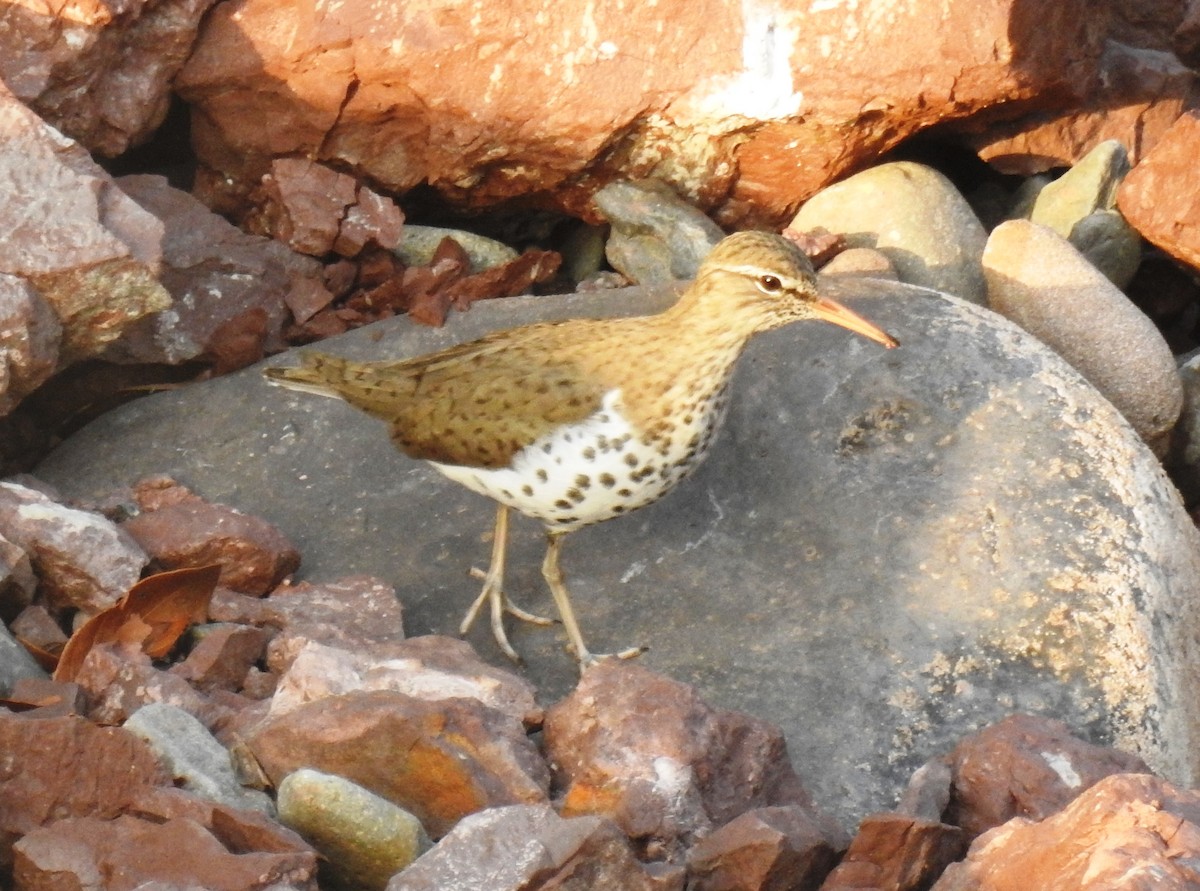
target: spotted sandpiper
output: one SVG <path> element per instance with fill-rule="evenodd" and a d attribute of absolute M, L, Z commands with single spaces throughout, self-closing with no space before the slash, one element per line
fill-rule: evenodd
<path fill-rule="evenodd" d="M 812 265 L 802 251 L 781 236 L 760 232 L 741 232 L 723 239 L 707 256 L 694 281 L 673 306 L 660 314 L 628 318 L 541 323 L 493 333 L 480 339 L 409 360 L 360 363 L 311 352 L 303 355 L 301 367 L 266 369 L 266 376 L 282 386 L 338 397 L 389 424 L 393 444 L 408 456 L 426 460 L 442 474 L 498 502 L 490 566 L 481 591 L 459 629 L 465 634 L 485 603 L 490 607 L 492 629 L 499 646 L 511 659 L 520 660 L 504 633 L 503 612 L 540 624 L 549 621 L 516 607 L 502 590 L 510 508 L 543 522 L 549 539 L 542 570 L 581 668 L 599 659 L 585 646 L 559 566 L 560 545 L 568 532 L 630 512 L 658 500 L 701 463 L 723 418 L 728 387 L 737 358 L 753 335 L 799 320 L 820 319 L 841 326 L 891 348 L 898 344 L 887 333 L 843 306 L 819 295 Z M 641 651 L 636 648 L 615 655 L 628 656 Z"/>

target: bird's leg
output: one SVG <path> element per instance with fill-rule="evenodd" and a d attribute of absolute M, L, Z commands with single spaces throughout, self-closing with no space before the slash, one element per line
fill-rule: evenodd
<path fill-rule="evenodd" d="M 484 582 L 483 589 L 466 614 L 460 626 L 460 635 L 466 635 L 485 603 L 490 604 L 491 625 L 494 636 L 501 650 L 513 661 L 520 663 L 521 659 L 509 642 L 503 627 L 503 613 L 507 611 L 522 620 L 541 625 L 554 624 L 552 620 L 530 613 L 516 606 L 503 592 L 503 587 L 508 531 L 508 508 L 500 503 L 496 513 L 492 553 L 488 571 L 483 577 Z"/>
<path fill-rule="evenodd" d="M 559 555 L 562 541 L 566 533 L 557 531 L 547 531 L 548 546 L 542 569 L 543 575 L 550 589 L 568 635 L 570 645 L 582 670 L 602 659 L 614 656 L 621 659 L 633 658 L 646 651 L 646 647 L 633 647 L 614 654 L 593 654 L 587 649 L 571 605 L 569 596 L 559 564 Z"/>

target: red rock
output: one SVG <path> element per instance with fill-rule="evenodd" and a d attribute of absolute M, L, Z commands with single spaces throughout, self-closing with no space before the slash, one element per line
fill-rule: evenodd
<path fill-rule="evenodd" d="M 748 811 L 701 840 L 688 853 L 689 891 L 815 891 L 833 867 L 845 840 L 828 838 L 825 829 L 816 823 L 804 809 L 793 807 L 770 807 Z"/>
<path fill-rule="evenodd" d="M 24 279 L 53 311 L 62 328 L 58 367 L 100 354 L 135 320 L 170 307 L 170 296 L 154 278 L 160 259 L 161 224 L 126 197 L 80 145 L 70 142 L 17 102 L 0 78 L 0 204 L 22 208 L 19 226 L 6 232 L 5 249 L 0 257 L 0 273 Z"/>
<path fill-rule="evenodd" d="M 35 706 L 37 708 L 20 713 L 27 718 L 65 717 L 83 715 L 86 711 L 86 704 L 82 689 L 77 683 L 56 681 L 46 678 L 23 677 L 16 680 L 7 698 L 12 701 Z"/>
<path fill-rule="evenodd" d="M 532 729 L 541 724 L 543 713 L 536 701 L 536 691 L 532 684 L 520 676 L 484 662 L 467 643 L 458 639 L 429 635 L 397 642 L 382 648 L 348 650 L 310 642 L 302 647 L 280 680 L 271 708 L 272 715 L 281 715 L 305 703 L 358 690 L 392 690 L 427 701 L 469 698 L 506 714 Z"/>
<path fill-rule="evenodd" d="M 0 415 L 7 414 L 27 395 L 47 380 L 55 370 L 63 330 L 50 306 L 29 283 L 17 277 L 0 273 L 0 353 L 6 357 L 4 363 L 0 363 Z"/>
<path fill-rule="evenodd" d="M 312 854 L 232 852 L 202 826 L 188 819 L 170 819 L 164 822 L 143 820 L 127 814 L 109 820 L 92 817 L 67 818 L 33 831 L 14 845 L 14 883 L 24 891 L 56 891 L 63 888 L 103 888 L 107 891 L 131 891 L 152 882 L 171 887 L 201 887 L 215 891 L 252 891 L 283 885 L 316 890 L 316 862 Z"/>
<path fill-rule="evenodd" d="M 1038 823 L 1018 817 L 981 836 L 972 845 L 966 861 L 950 866 L 931 891 L 1094 891 L 1194 891 L 1200 884 L 1200 793 L 1181 790 L 1154 776 L 1123 774 L 1105 778 L 1079 796 L 1061 812 Z"/>
<path fill-rule="evenodd" d="M 444 891 L 473 888 L 503 891 L 543 889 L 558 891 L 599 891 L 604 888 L 625 891 L 683 891 L 683 870 L 641 865 L 623 836 L 612 822 L 597 817 L 561 818 L 547 805 L 519 805 L 492 809 L 464 818 L 445 839 L 388 882 L 387 891 Z"/>
<path fill-rule="evenodd" d="M 131 0 L 118 9 L 101 2 L 82 2 L 63 7 L 50 4 L 14 4 L 6 6 L 0 31 L 0 78 L 26 104 L 56 128 L 98 154 L 114 157 L 148 138 L 165 118 L 171 93 L 171 82 L 190 50 L 202 15 L 214 0 Z"/>
<path fill-rule="evenodd" d="M 240 203 L 279 157 L 310 158 L 399 194 L 425 182 L 445 200 L 472 209 L 523 199 L 594 218 L 589 197 L 609 180 L 657 177 L 704 209 L 716 209 L 726 224 L 756 216 L 783 221 L 814 191 L 927 126 L 1001 108 L 1061 108 L 1090 87 L 1107 21 L 1082 0 L 1032 10 L 1015 0 L 952 0 L 935 17 L 919 6 L 824 3 L 809 7 L 703 6 L 672 0 L 628 9 L 594 8 L 579 0 L 546 12 L 540 0 L 482 7 L 410 3 L 380 6 L 357 0 L 326 10 L 269 0 L 244 0 L 216 7 L 176 86 L 196 110 L 193 133 L 205 171 L 198 180 L 206 203 L 222 207 Z"/>
<path fill-rule="evenodd" d="M 268 720 L 250 733 L 246 744 L 275 785 L 296 768 L 307 767 L 344 777 L 415 814 L 432 838 L 444 835 L 464 816 L 487 807 L 509 804 L 546 802 L 549 777 L 544 763 L 520 722 L 467 698 L 431 703 L 390 691 L 374 691 L 324 698 Z"/>
<path fill-rule="evenodd" d="M 216 621 L 271 626 L 279 630 L 268 646 L 267 663 L 274 672 L 283 673 L 300 650 L 311 640 L 353 652 L 383 653 L 404 638 L 402 608 L 391 585 L 370 576 L 354 576 L 323 584 L 304 583 L 278 586 L 268 597 L 260 600 L 241 596 L 219 589 L 210 607 L 210 617 Z"/>
<path fill-rule="evenodd" d="M 944 871 L 948 865 L 961 857 L 966 847 L 965 834 L 958 827 L 927 821 L 901 814 L 884 813 L 869 816 L 864 819 L 843 860 L 820 887 L 822 891 L 866 891 L 871 888 L 880 891 L 922 891 Z"/>
<path fill-rule="evenodd" d="M 35 719 L 0 711 L 0 749 L 11 766 L 0 773 L 0 870 L 6 871 L 11 865 L 11 843 L 36 828 L 66 817 L 94 816 L 107 821 L 125 810 L 146 788 L 170 783 L 169 777 L 145 742 L 120 728 L 101 728 L 80 717 Z"/>
<path fill-rule="evenodd" d="M 282 332 L 289 320 L 288 301 L 294 291 L 325 293 L 325 300 L 331 299 L 320 282 L 321 266 L 315 260 L 297 255 L 271 239 L 244 233 L 185 192 L 170 187 L 162 176 L 123 176 L 116 181 L 121 190 L 161 222 L 163 267 L 158 278 L 173 297 L 172 310 L 138 321 L 125 333 L 112 356 L 120 361 L 178 363 L 197 358 L 212 347 L 213 338 L 233 319 L 261 312 L 264 326 L 262 346 L 272 352 L 284 348 Z"/>
<path fill-rule="evenodd" d="M 186 680 L 199 690 L 206 691 L 220 689 L 236 692 L 240 690 L 251 669 L 263 656 L 271 633 L 263 629 L 241 625 L 224 624 L 208 628 L 184 660 L 169 668 L 170 672 Z"/>
<path fill-rule="evenodd" d="M 230 709 L 214 702 L 193 688 L 188 682 L 174 674 L 155 668 L 147 656 L 139 651 L 131 652 L 111 644 L 105 644 L 93 648 L 84 659 L 75 680 L 88 695 L 89 705 L 88 715 L 92 720 L 106 724 L 121 724 L 142 706 L 151 702 L 162 702 L 179 707 L 195 717 L 211 730 L 218 728 L 223 722 L 230 719 Z"/>
<path fill-rule="evenodd" d="M 194 498 L 141 514 L 126 521 L 122 527 L 163 570 L 217 564 L 222 566 L 220 585 L 237 591 L 259 595 L 267 593 L 299 567 L 300 554 L 279 529 L 261 518 L 243 513 L 231 507 Z"/>
<path fill-rule="evenodd" d="M 1110 774 L 1150 772 L 1140 757 L 1091 744 L 1072 736 L 1068 727 L 1061 721 L 1017 714 L 961 741 L 949 758 L 954 781 L 946 822 L 962 827 L 970 839 L 1017 816 L 1040 820 L 1059 811 L 1085 790 Z"/>
<path fill-rule="evenodd" d="M 644 842 L 654 853 L 662 846 L 670 854 L 678 843 L 686 843 L 753 808 L 775 805 L 798 805 L 832 833 L 840 831 L 814 811 L 810 798 L 791 766 L 781 731 L 772 724 L 745 714 L 713 708 L 704 703 L 694 689 L 636 665 L 610 660 L 589 668 L 574 691 L 546 712 L 543 743 L 558 786 L 564 790 L 561 811 L 566 816 L 591 813 L 611 817 L 629 837 Z"/>
<path fill-rule="evenodd" d="M 1132 226 L 1145 238 L 1169 254 L 1196 269 L 1200 269 L 1200 192 L 1192 188 L 1181 188 L 1179 184 L 1190 182 L 1195 173 L 1195 160 L 1200 152 L 1200 111 L 1192 110 L 1179 117 L 1153 151 L 1126 176 L 1117 193 L 1118 208 Z"/>
<path fill-rule="evenodd" d="M 356 257 L 369 243 L 391 249 L 400 242 L 403 214 L 392 201 L 357 183 L 353 177 L 313 161 L 299 158 L 279 158 L 273 161 L 256 194 L 259 208 L 246 222 L 252 230 L 274 237 L 298 252 L 318 257 L 334 252 L 343 257 Z"/>
<path fill-rule="evenodd" d="M 42 493 L 15 483 L 0 483 L 0 534 L 27 552 L 39 582 L 39 592 L 54 609 L 77 608 L 89 613 L 97 612 L 115 603 L 137 581 L 147 556 L 129 535 L 101 515 L 64 506 L 53 501 Z"/>
<path fill-rule="evenodd" d="M 19 546 L 0 535 L 0 618 L 15 621 L 31 609 L 30 605 L 36 591 L 37 583 L 28 554 Z M 26 620 L 36 625 L 27 629 L 34 632 L 32 637 L 26 635 L 25 640 L 46 639 L 40 632 L 45 626 L 35 629 L 43 618 L 50 626 L 54 624 L 45 610 L 39 607 L 38 612 Z M 15 626 L 9 625 L 14 634 L 21 637 L 21 632 Z"/>
<path fill-rule="evenodd" d="M 256 851 L 261 852 L 305 854 L 315 859 L 313 848 L 296 833 L 258 811 L 232 807 L 173 787 L 149 787 L 141 792 L 126 811 L 134 816 L 160 821 L 183 818 L 197 823 L 213 834 L 228 850 L 238 852 Z"/>
<path fill-rule="evenodd" d="M 1072 166 L 1100 142 L 1114 138 L 1124 145 L 1133 164 L 1140 162 L 1167 134 L 1172 125 L 1187 106 L 1196 75 L 1167 53 L 1155 53 L 1110 42 L 1102 55 L 1100 74 L 1088 97 L 1056 114 L 1036 114 L 1010 124 L 981 123 L 983 135 L 972 140 L 981 157 L 1002 173 L 1028 176 L 1058 167 Z"/>

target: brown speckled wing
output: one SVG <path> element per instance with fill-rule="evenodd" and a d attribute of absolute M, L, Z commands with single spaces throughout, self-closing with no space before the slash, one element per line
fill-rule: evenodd
<path fill-rule="evenodd" d="M 412 384 L 408 397 L 397 401 L 389 419 L 392 437 L 397 447 L 411 457 L 458 465 L 494 468 L 507 466 L 513 455 L 557 426 L 583 420 L 600 408 L 606 391 L 604 382 L 596 380 L 572 354 L 578 351 L 561 348 L 558 324 L 506 332 L 390 367 L 390 374 L 402 374 Z M 388 371 L 380 367 L 381 376 L 388 376 Z"/>

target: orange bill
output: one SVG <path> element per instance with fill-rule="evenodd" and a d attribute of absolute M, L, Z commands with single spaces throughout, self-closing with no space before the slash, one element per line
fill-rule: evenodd
<path fill-rule="evenodd" d="M 816 317 L 847 329 L 879 343 L 890 349 L 899 345 L 898 341 L 869 321 L 841 304 L 827 298 L 818 298 L 816 302 Z"/>

